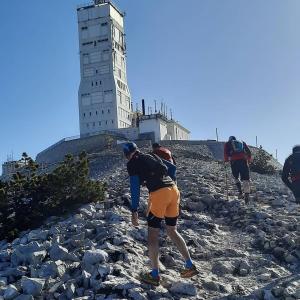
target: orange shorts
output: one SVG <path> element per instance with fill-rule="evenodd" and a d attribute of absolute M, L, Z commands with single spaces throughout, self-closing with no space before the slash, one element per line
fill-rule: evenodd
<path fill-rule="evenodd" d="M 150 211 L 155 217 L 163 219 L 164 217 L 171 218 L 178 217 L 179 215 L 180 192 L 179 191 L 176 185 L 174 185 L 174 186 L 162 188 L 156 191 L 150 193 L 149 198 L 148 214 Z"/>

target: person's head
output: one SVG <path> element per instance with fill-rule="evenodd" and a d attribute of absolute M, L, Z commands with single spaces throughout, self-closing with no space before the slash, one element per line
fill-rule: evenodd
<path fill-rule="evenodd" d="M 296 153 L 300 153 L 300 145 L 295 145 L 293 148 L 293 153 L 295 154 Z"/>
<path fill-rule="evenodd" d="M 134 154 L 138 149 L 137 145 L 136 144 L 132 142 L 127 142 L 129 143 L 125 143 L 121 146 L 123 147 L 123 152 L 127 159 L 130 160 Z"/>
<path fill-rule="evenodd" d="M 152 146 L 153 151 L 154 150 L 159 148 L 160 147 L 161 147 L 159 143 L 153 143 Z"/>
<path fill-rule="evenodd" d="M 234 136 L 230 136 L 228 140 L 228 141 L 232 141 L 236 140 L 236 137 Z"/>

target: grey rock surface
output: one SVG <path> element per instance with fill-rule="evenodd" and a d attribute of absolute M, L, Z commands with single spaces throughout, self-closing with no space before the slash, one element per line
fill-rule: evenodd
<path fill-rule="evenodd" d="M 160 243 L 161 285 L 154 288 L 139 281 L 139 273 L 143 270 L 150 268 L 147 253 L 147 236 L 146 215 L 148 192 L 142 187 L 139 216 L 140 220 L 139 228 L 131 226 L 130 194 L 126 169 L 126 162 L 115 148 L 91 156 L 91 174 L 95 180 L 103 180 L 109 183 L 105 203 L 93 203 L 83 206 L 74 213 L 62 218 L 51 218 L 40 228 L 24 233 L 12 243 L 0 242 L 0 297 L 12 297 L 20 300 L 35 299 L 200 299 L 299 299 L 300 289 L 299 283 L 300 263 L 300 211 L 291 194 L 283 185 L 279 175 L 267 175 L 251 174 L 253 192 L 250 196 L 250 205 L 245 205 L 243 199 L 238 199 L 234 182 L 227 169 L 228 180 L 226 185 L 226 173 L 223 164 L 213 158 L 221 155 L 218 147 L 204 145 L 189 145 L 174 142 L 170 148 L 177 157 L 178 167 L 178 186 L 181 192 L 181 213 L 178 223 L 178 230 L 182 235 L 190 250 L 192 258 L 200 273 L 192 279 L 182 279 L 179 274 L 184 262 L 179 252 L 166 235 L 165 225 L 162 226 Z"/>

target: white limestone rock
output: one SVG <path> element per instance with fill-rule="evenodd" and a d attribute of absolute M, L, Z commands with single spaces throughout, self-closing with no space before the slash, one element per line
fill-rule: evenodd
<path fill-rule="evenodd" d="M 29 278 L 24 276 L 21 281 L 21 285 L 24 293 L 28 295 L 37 296 L 41 295 L 42 290 L 45 284 L 45 280 L 44 279 L 36 278 Z"/>
<path fill-rule="evenodd" d="M 173 293 L 183 295 L 196 296 L 197 294 L 197 289 L 194 284 L 186 282 L 174 282 L 171 287 L 170 289 L 171 293 Z"/>
<path fill-rule="evenodd" d="M 10 284 L 12 285 L 7 286 L 7 287 L 4 292 L 3 296 L 4 300 L 10 300 L 16 298 L 19 294 L 18 290 L 15 285 Z"/>
<path fill-rule="evenodd" d="M 108 253 L 103 250 L 99 249 L 95 249 L 97 250 L 89 250 L 85 251 L 83 258 L 83 263 L 88 265 L 92 265 L 100 263 L 105 262 L 108 260 Z"/>

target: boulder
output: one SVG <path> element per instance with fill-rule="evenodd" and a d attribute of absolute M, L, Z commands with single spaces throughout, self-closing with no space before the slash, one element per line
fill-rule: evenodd
<path fill-rule="evenodd" d="M 34 300 L 34 297 L 32 295 L 28 295 L 22 294 L 20 295 L 16 298 L 13 300 Z"/>
<path fill-rule="evenodd" d="M 39 271 L 38 272 L 40 278 L 45 278 L 43 279 L 52 278 L 61 277 L 65 274 L 66 270 L 66 268 L 63 262 L 59 260 L 54 262 L 52 261 L 47 262 L 41 266 Z"/>
<path fill-rule="evenodd" d="M 57 260 L 66 261 L 79 261 L 77 257 L 73 254 L 69 253 L 67 249 L 57 244 L 54 244 L 51 248 L 49 252 L 50 258 L 55 261 Z"/>
<path fill-rule="evenodd" d="M 42 251 L 38 251 L 34 252 L 30 255 L 30 263 L 33 265 L 40 265 L 43 261 L 45 258 L 47 254 L 47 251 L 43 250 Z"/>
<path fill-rule="evenodd" d="M 185 282 L 174 282 L 171 287 L 170 290 L 171 293 L 180 294 L 182 295 L 195 296 L 197 295 L 197 290 L 194 284 Z"/>
<path fill-rule="evenodd" d="M 108 253 L 103 250 L 97 249 L 95 250 L 89 250 L 85 251 L 83 258 L 83 263 L 88 265 L 92 265 L 100 263 L 105 262 L 108 260 Z"/>
<path fill-rule="evenodd" d="M 0 262 L 9 262 L 11 257 L 11 255 L 10 251 L 7 249 L 5 250 L 0 251 Z"/>
<path fill-rule="evenodd" d="M 45 284 L 45 280 L 44 279 L 34 278 L 28 278 L 24 276 L 21 281 L 21 285 L 24 293 L 28 295 L 37 296 L 39 296 L 40 295 Z"/>
<path fill-rule="evenodd" d="M 27 245 L 22 245 L 16 246 L 11 256 L 11 260 L 12 266 L 18 266 L 22 264 L 29 264 L 34 263 L 31 261 L 35 259 L 35 258 L 32 253 L 44 251 L 44 247 L 39 244 L 36 242 L 32 242 Z"/>
<path fill-rule="evenodd" d="M 19 295 L 19 293 L 17 289 L 14 285 L 10 285 L 5 289 L 3 297 L 5 300 L 9 300 L 13 299 Z"/>
<path fill-rule="evenodd" d="M 215 274 L 222 276 L 226 274 L 232 274 L 234 270 L 234 266 L 228 261 L 219 261 L 215 263 L 214 263 L 212 267 L 212 272 Z"/>
<path fill-rule="evenodd" d="M 29 232 L 28 237 L 28 241 L 42 241 L 42 242 L 46 240 L 47 240 L 49 233 L 49 231 L 47 230 L 36 229 L 38 230 L 33 230 Z"/>
<path fill-rule="evenodd" d="M 7 285 L 8 283 L 7 277 L 0 277 L 0 287 L 3 287 Z"/>

